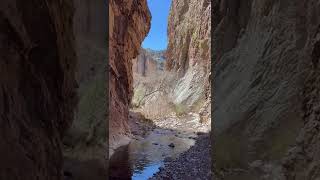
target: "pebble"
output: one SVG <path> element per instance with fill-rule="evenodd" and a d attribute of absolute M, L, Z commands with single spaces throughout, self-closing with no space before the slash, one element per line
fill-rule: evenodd
<path fill-rule="evenodd" d="M 174 148 L 176 146 L 172 143 L 171 142 L 168 146 L 172 148 Z"/>

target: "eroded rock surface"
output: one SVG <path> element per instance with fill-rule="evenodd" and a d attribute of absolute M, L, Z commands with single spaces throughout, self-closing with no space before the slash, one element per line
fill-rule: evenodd
<path fill-rule="evenodd" d="M 58 1 L 50 0 L 46 1 L 36 0 L 25 1 L 21 0 L 3 0 L 0 4 L 0 130 L 0 152 L 1 156 L 0 179 L 13 180 L 62 180 L 62 152 L 61 139 L 67 128 L 71 125 L 77 100 L 75 74 L 76 61 L 73 28 L 73 6 L 72 1 Z"/>
<path fill-rule="evenodd" d="M 129 133 L 128 123 L 129 107 L 133 93 L 132 80 L 133 82 L 132 73 L 132 60 L 138 55 L 142 42 L 149 30 L 151 16 L 145 0 L 111 0 L 109 3 L 109 72 L 109 113 L 110 111 L 109 120 L 109 143 L 111 150 L 126 142 L 124 137 Z"/>
<path fill-rule="evenodd" d="M 237 176 L 226 174 L 225 178 L 233 179 L 237 177 L 245 177 L 245 179 L 256 179 L 257 177 L 265 179 L 319 179 L 319 153 L 315 152 L 320 148 L 317 140 L 319 136 L 317 111 L 318 88 L 316 84 L 318 67 L 317 63 L 319 59 L 317 45 L 320 37 L 319 33 L 320 17 L 320 4 L 317 0 L 302 1 L 296 0 L 286 1 L 265 1 L 255 0 L 245 1 L 215 0 L 213 6 L 213 15 L 214 21 L 213 28 L 213 60 L 216 65 L 214 71 L 214 88 L 213 93 L 216 106 L 214 110 L 215 124 L 213 143 L 215 158 L 218 170 L 228 168 L 244 170 Z M 256 171 L 248 166 L 257 160 L 261 161 L 262 166 L 268 165 L 272 169 L 267 171 Z M 277 169 L 282 166 L 282 160 L 289 153 L 290 158 L 286 158 L 284 168 Z M 290 148 L 297 143 L 296 148 Z"/>
<path fill-rule="evenodd" d="M 168 38 L 169 40 L 166 55 L 166 69 L 169 71 L 178 73 L 181 79 L 177 84 L 172 96 L 175 104 L 182 104 L 188 107 L 195 106 L 198 111 L 204 104 L 210 105 L 205 101 L 210 102 L 210 86 L 209 79 L 211 66 L 210 62 L 211 58 L 211 2 L 207 0 L 178 0 L 176 1 L 172 1 L 169 18 L 168 27 Z M 210 106 L 206 106 L 204 111 L 210 112 Z"/>

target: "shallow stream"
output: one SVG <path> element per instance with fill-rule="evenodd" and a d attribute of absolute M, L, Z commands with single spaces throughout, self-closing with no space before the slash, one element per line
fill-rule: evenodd
<path fill-rule="evenodd" d="M 183 132 L 172 130 L 156 128 L 152 131 L 144 138 L 136 139 L 132 140 L 129 145 L 118 148 L 113 155 L 110 160 L 109 175 L 111 180 L 114 179 L 124 179 L 141 180 L 145 180 L 153 176 L 157 171 L 158 173 L 160 167 L 164 165 L 165 158 L 175 158 L 179 156 L 183 152 L 184 152 L 194 145 L 195 141 L 196 134 L 193 132 L 181 131 Z"/>

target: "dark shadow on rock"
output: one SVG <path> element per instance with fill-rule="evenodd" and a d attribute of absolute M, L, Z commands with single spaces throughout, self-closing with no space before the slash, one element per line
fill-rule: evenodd
<path fill-rule="evenodd" d="M 90 160 L 82 161 L 77 159 L 65 158 L 64 163 L 64 168 L 63 166 L 65 180 L 106 180 L 108 176 L 107 177 L 107 173 L 106 162 L 105 162 L 101 160 Z"/>
<path fill-rule="evenodd" d="M 130 166 L 128 162 L 129 157 L 128 150 L 128 145 L 124 146 L 123 146 L 117 149 L 116 153 L 110 158 L 109 163 L 109 180 L 130 180 L 132 175 L 131 167 Z"/>

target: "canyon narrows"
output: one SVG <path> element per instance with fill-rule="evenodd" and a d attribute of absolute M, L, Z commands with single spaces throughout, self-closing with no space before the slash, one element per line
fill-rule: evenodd
<path fill-rule="evenodd" d="M 177 179 L 191 178 L 200 176 L 206 179 L 211 179 L 211 148 L 209 139 L 211 126 L 211 97 L 210 93 L 211 47 L 210 31 L 211 23 L 211 2 L 204 0 L 200 1 L 180 0 L 172 1 L 168 19 L 168 49 L 161 51 L 141 48 L 141 42 L 148 33 L 150 26 L 150 19 L 145 1 L 132 1 L 124 8 L 122 3 L 111 2 L 110 21 L 110 39 L 110 73 L 111 79 L 109 80 L 111 103 L 110 119 L 109 124 L 110 164 L 111 179 L 123 178 L 142 179 L 149 179 L 160 169 L 160 173 L 153 178 L 160 179 L 167 177 Z M 137 9 L 129 11 L 132 7 Z M 198 163 L 189 163 L 193 161 Z"/>
<path fill-rule="evenodd" d="M 184 0 L 17 0 L 1 0 L 0 5 L 0 156 L 0 180 L 78 180 L 127 179 L 159 179 L 270 180 L 320 180 L 320 91 L 319 87 L 320 33 L 320 0 L 312 0 Z M 145 43 L 155 26 L 164 22 L 156 22 L 155 8 L 166 19 L 165 34 L 156 34 L 159 38 L 151 44 Z M 165 49 L 158 39 L 166 38 Z"/>

